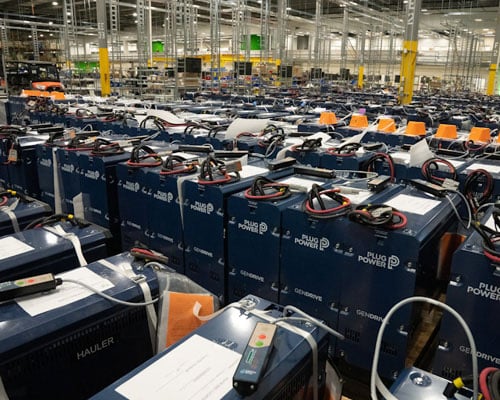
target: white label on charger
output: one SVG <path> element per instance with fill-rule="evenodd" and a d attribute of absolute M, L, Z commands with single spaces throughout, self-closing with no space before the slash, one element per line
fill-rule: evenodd
<path fill-rule="evenodd" d="M 269 172 L 266 168 L 258 167 L 250 165 L 245 165 L 239 173 L 241 178 L 246 178 L 254 176 L 261 175 L 265 174 Z"/>
<path fill-rule="evenodd" d="M 79 285 L 68 282 L 64 282 L 64 279 L 70 279 L 84 283 L 92 287 L 96 290 L 101 292 L 115 286 L 108 280 L 103 278 L 99 275 L 84 266 L 64 273 L 56 275 L 63 279 L 63 284 L 59 286 L 54 290 L 44 293 L 24 297 L 17 300 L 18 305 L 24 309 L 29 315 L 34 316 L 72 303 L 85 298 L 94 294 L 94 292 Z"/>
<path fill-rule="evenodd" d="M 466 168 L 466 172 L 470 172 L 479 169 L 483 169 L 487 171 L 492 174 L 499 174 L 500 172 L 500 166 L 491 164 L 475 163 L 473 163 Z"/>
<path fill-rule="evenodd" d="M 1 260 L 22 254 L 36 249 L 14 237 L 6 237 L 0 240 L 0 260 Z"/>
<path fill-rule="evenodd" d="M 279 181 L 281 183 L 301 188 L 303 188 L 308 191 L 312 189 L 313 184 L 322 185 L 323 182 L 300 178 L 294 177 L 293 176 Z"/>
<path fill-rule="evenodd" d="M 437 200 L 429 199 L 403 194 L 399 194 L 394 197 L 388 201 L 383 203 L 394 208 L 400 211 L 411 213 L 413 214 L 424 215 L 442 203 Z"/>
<path fill-rule="evenodd" d="M 239 353 L 205 338 L 195 334 L 177 347 L 165 354 L 153 363 L 119 386 L 114 390 L 129 400 L 140 400 L 144 399 L 155 400 L 167 399 L 172 400 L 218 400 L 224 397 L 232 388 L 232 378 L 241 357 Z"/>

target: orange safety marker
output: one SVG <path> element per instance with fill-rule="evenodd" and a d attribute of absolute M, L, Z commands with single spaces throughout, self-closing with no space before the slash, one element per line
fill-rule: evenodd
<path fill-rule="evenodd" d="M 435 135 L 436 138 L 451 139 L 456 139 L 457 137 L 457 129 L 456 125 L 450 124 L 440 124 Z"/>
<path fill-rule="evenodd" d="M 485 143 L 489 142 L 491 138 L 490 129 L 486 127 L 474 127 L 470 130 L 468 138 L 469 141 L 476 141 Z"/>
<path fill-rule="evenodd" d="M 387 133 L 392 133 L 396 131 L 396 124 L 393 118 L 380 118 L 377 127 L 377 131 Z"/>
<path fill-rule="evenodd" d="M 338 122 L 336 116 L 337 115 L 333 112 L 331 112 L 325 111 L 320 114 L 319 123 L 321 124 L 325 124 L 330 125 L 335 124 Z"/>
<path fill-rule="evenodd" d="M 350 120 L 349 127 L 354 128 L 364 128 L 368 127 L 368 119 L 366 115 L 354 114 L 353 113 Z"/>
<path fill-rule="evenodd" d="M 425 136 L 426 134 L 426 129 L 425 122 L 421 121 L 409 121 L 406 126 L 405 131 L 405 135 L 418 136 Z"/>

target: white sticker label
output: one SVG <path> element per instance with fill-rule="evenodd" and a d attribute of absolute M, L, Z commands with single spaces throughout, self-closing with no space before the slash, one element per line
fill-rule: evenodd
<path fill-rule="evenodd" d="M 70 279 L 84 283 L 99 291 L 103 291 L 112 288 L 114 285 L 109 281 L 103 278 L 94 272 L 85 267 L 82 267 L 57 275 L 63 279 L 63 284 L 59 286 L 54 290 L 43 294 L 36 294 L 31 296 L 27 296 L 16 301 L 29 315 L 34 316 L 72 303 L 92 295 L 93 292 L 79 285 L 67 282 L 65 284 L 64 279 Z"/>
<path fill-rule="evenodd" d="M 311 189 L 314 184 L 321 185 L 322 183 L 323 182 L 318 182 L 306 179 L 294 177 L 290 177 L 283 180 L 280 180 L 280 183 L 282 183 L 293 186 L 303 188 L 307 191 L 311 190 Z"/>
<path fill-rule="evenodd" d="M 0 240 L 0 260 L 8 258 L 21 254 L 34 250 L 34 248 L 14 237 L 6 237 Z"/>
<path fill-rule="evenodd" d="M 369 191 L 365 190 L 348 187 L 344 187 L 340 186 L 341 194 L 340 192 L 341 195 L 346 197 L 350 200 L 352 204 L 361 204 L 365 202 L 371 197 L 373 193 Z"/>
<path fill-rule="evenodd" d="M 464 161 L 454 160 L 446 160 L 449 162 L 456 168 L 458 168 L 462 166 L 465 162 Z"/>
<path fill-rule="evenodd" d="M 472 164 L 466 168 L 466 172 L 470 172 L 474 170 L 480 169 L 484 169 L 492 174 L 496 174 L 500 173 L 500 165 L 485 164 L 479 163 L 474 163 Z"/>
<path fill-rule="evenodd" d="M 442 203 L 437 200 L 429 199 L 403 194 L 399 194 L 388 201 L 384 203 L 400 211 L 408 212 L 413 214 L 424 215 Z"/>
<path fill-rule="evenodd" d="M 268 171 L 267 169 L 250 165 L 245 165 L 247 166 L 243 166 L 242 170 L 239 172 L 241 179 L 246 178 L 254 176 L 266 174 Z"/>
<path fill-rule="evenodd" d="M 162 357 L 121 385 L 116 388 L 117 392 L 129 400 L 160 400 L 164 399 L 175 400 L 218 400 L 224 397 L 232 388 L 232 377 L 242 355 L 198 335 L 194 335 L 183 343 Z"/>

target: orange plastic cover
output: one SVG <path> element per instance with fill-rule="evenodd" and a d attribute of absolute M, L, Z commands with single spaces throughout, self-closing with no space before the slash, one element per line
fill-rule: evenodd
<path fill-rule="evenodd" d="M 322 124 L 326 124 L 330 125 L 332 124 L 336 124 L 337 122 L 336 114 L 334 112 L 330 112 L 326 111 L 320 114 L 319 123 Z"/>
<path fill-rule="evenodd" d="M 196 302 L 201 303 L 200 316 L 205 316 L 214 313 L 213 297 L 210 295 L 172 292 L 168 292 L 169 299 L 167 334 L 165 339 L 167 347 L 174 343 L 204 323 L 193 314 L 193 308 Z"/>
<path fill-rule="evenodd" d="M 426 129 L 425 122 L 419 121 L 409 121 L 406 126 L 405 133 L 406 135 L 419 136 L 425 136 L 426 134 Z"/>
<path fill-rule="evenodd" d="M 378 123 L 377 130 L 378 131 L 388 133 L 392 133 L 396 131 L 396 124 L 393 118 L 381 118 Z"/>
<path fill-rule="evenodd" d="M 437 131 L 435 135 L 436 138 L 455 139 L 457 138 L 457 129 L 456 125 L 450 124 L 440 124 Z"/>
<path fill-rule="evenodd" d="M 469 135 L 468 140 L 475 141 L 477 141 L 485 143 L 490 141 L 491 137 L 490 133 L 490 129 L 486 127 L 473 127 L 470 131 Z"/>
<path fill-rule="evenodd" d="M 349 127 L 354 128 L 363 128 L 368 127 L 368 119 L 366 115 L 362 115 L 357 114 L 353 115 L 352 115 L 350 120 Z"/>

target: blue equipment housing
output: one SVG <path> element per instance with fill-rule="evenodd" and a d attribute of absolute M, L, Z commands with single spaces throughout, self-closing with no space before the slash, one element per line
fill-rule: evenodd
<path fill-rule="evenodd" d="M 113 238 L 113 247 L 117 249 L 121 248 L 120 229 L 121 224 L 120 221 L 118 201 L 117 178 L 116 168 L 117 164 L 128 159 L 129 155 L 128 153 L 104 156 L 98 156 L 91 153 L 84 152 L 79 154 L 78 159 L 80 174 L 80 181 L 83 198 L 84 212 L 85 219 L 91 222 L 109 229 Z"/>
<path fill-rule="evenodd" d="M 415 294 L 421 285 L 430 294 L 437 285 L 437 263 L 441 236 L 453 224 L 452 210 L 446 200 L 438 200 L 413 188 L 399 185 L 391 185 L 380 193 L 366 197 L 361 201 L 353 199 L 354 204 L 397 204 L 408 220 L 406 226 L 392 230 L 359 224 L 344 216 L 333 219 L 318 219 L 306 213 L 301 203 L 290 207 L 283 215 L 283 228 L 286 233 L 283 237 L 282 248 L 281 283 L 283 287 L 280 297 L 280 303 L 293 304 L 328 323 L 345 335 L 346 340 L 337 342 L 335 355 L 344 363 L 365 370 L 370 370 L 376 330 L 382 318 L 394 303 L 401 299 Z M 388 331 L 381 357 L 381 375 L 390 378 L 404 363 L 407 342 L 411 336 L 414 320 L 410 311 L 399 313 L 392 331 Z M 426 213 L 421 215 L 411 213 L 411 203 L 425 205 Z M 306 270 L 304 266 L 309 266 L 315 271 Z"/>
<path fill-rule="evenodd" d="M 479 370 L 489 367 L 500 368 L 500 350 L 498 344 L 500 340 L 500 334 L 497 329 L 493 329 L 495 316 L 498 315 L 500 296 L 500 274 L 498 263 L 489 259 L 483 252 L 483 240 L 478 232 L 473 231 L 453 254 L 450 279 L 447 287 L 446 298 L 446 304 L 458 311 L 469 326 L 474 336 L 478 352 L 478 362 Z M 433 362 L 433 372 L 448 379 L 454 379 L 459 376 L 466 376 L 472 373 L 470 357 L 471 351 L 465 334 L 456 320 L 445 312 L 442 319 L 439 334 L 439 341 Z M 492 206 L 482 218 L 482 223 L 492 227 Z"/>
<path fill-rule="evenodd" d="M 162 167 L 149 169 L 145 177 L 145 183 L 150 193 L 146 207 L 149 211 L 148 216 L 147 229 L 149 233 L 149 248 L 159 252 L 168 257 L 170 267 L 180 273 L 184 273 L 185 268 L 184 257 L 183 222 L 181 213 L 182 209 L 182 182 L 187 179 L 192 179 L 197 170 L 198 158 L 206 156 L 209 147 L 203 146 L 181 146 L 171 156 L 166 158 Z M 181 151 L 184 149 L 189 150 L 189 153 Z"/>
<path fill-rule="evenodd" d="M 349 364 L 369 371 L 371 364 L 376 332 L 383 317 L 393 305 L 404 298 L 416 295 L 434 296 L 440 286 L 443 273 L 439 264 L 441 240 L 445 233 L 456 229 L 456 218 L 448 201 L 444 199 L 438 199 L 409 186 L 400 192 L 388 194 L 377 201 L 383 204 L 392 204 L 398 199 L 398 207 L 407 217 L 407 225 L 400 229 L 388 230 L 352 223 L 340 228 L 344 235 L 340 247 L 349 249 L 341 263 L 341 292 L 338 330 L 345 335 L 346 340 L 337 342 L 336 356 Z M 386 331 L 380 357 L 381 361 L 380 375 L 389 379 L 393 378 L 404 364 L 408 346 L 412 340 L 412 334 L 420 321 L 420 307 L 414 306 L 399 311 L 391 321 L 391 328 Z M 457 206 L 459 200 L 458 195 L 453 195 L 449 197 Z"/>
<path fill-rule="evenodd" d="M 0 206 L 0 237 L 13 233 L 15 231 L 12 219 L 4 210 L 9 209 L 14 215 L 20 230 L 22 230 L 32 221 L 39 218 L 50 215 L 52 211 L 49 205 L 28 196 L 20 195 L 13 195 L 12 193 L 0 191 L 0 203 L 3 203 L 1 199 L 5 198 L 6 202 L 3 206 Z M 17 201 L 17 206 L 13 206 Z"/>
<path fill-rule="evenodd" d="M 12 160 L 8 161 L 6 166 L 2 166 L 2 168 L 6 167 L 8 172 L 8 181 L 7 186 L 19 192 L 38 199 L 40 195 L 39 179 L 38 179 L 36 159 L 36 146 L 45 142 L 48 136 L 40 135 L 28 135 L 26 136 L 18 136 L 11 144 L 9 149 L 6 149 L 7 158 L 9 159 L 9 151 L 16 151 L 16 160 Z"/>
<path fill-rule="evenodd" d="M 147 168 L 131 168 L 125 163 L 121 163 L 116 166 L 117 182 L 117 192 L 119 213 L 121 222 L 121 244 L 123 250 L 129 250 L 139 241 L 149 248 L 149 239 L 146 235 L 148 224 L 147 213 L 137 212 L 145 207 L 151 194 L 146 184 L 145 176 L 147 172 Z"/>
<path fill-rule="evenodd" d="M 257 322 L 266 322 L 264 318 L 258 316 L 258 312 L 265 312 L 270 318 L 278 318 L 283 316 L 282 307 L 254 296 L 248 296 L 241 300 L 240 306 L 230 307 L 163 352 L 157 355 L 90 399 L 95 400 L 122 400 L 127 399 L 115 390 L 129 380 L 140 377 L 141 373 L 152 371 L 158 368 L 158 362 L 171 356 L 174 351 L 178 354 L 193 336 L 199 336 L 242 354 Z M 273 348 L 267 366 L 266 371 L 255 392 L 245 398 L 251 400 L 292 399 L 299 392 L 307 393 L 307 389 L 312 373 L 312 349 L 303 336 L 294 333 L 282 326 L 278 326 Z M 307 323 L 290 321 L 289 323 L 310 334 L 318 346 L 318 378 L 320 398 L 324 390 L 326 360 L 327 356 L 327 334 L 323 329 Z M 220 399 L 227 400 L 239 400 L 242 396 L 229 386 L 227 393 Z M 151 395 L 150 400 L 159 400 L 165 397 Z"/>
<path fill-rule="evenodd" d="M 294 204 L 303 202 L 310 187 L 315 183 L 325 187 L 329 187 L 340 180 L 335 180 L 335 174 L 331 171 L 297 166 L 292 170 L 293 174 L 279 179 L 279 183 L 294 186 L 288 197 L 278 197 L 265 200 L 260 200 L 249 198 L 244 191 L 231 195 L 227 201 L 228 223 L 227 231 L 228 251 L 228 296 L 229 302 L 235 301 L 248 294 L 253 294 L 273 302 L 280 303 L 279 294 L 282 287 L 280 283 L 280 274 L 281 240 L 284 233 L 282 225 L 282 216 L 285 209 Z"/>
<path fill-rule="evenodd" d="M 54 152 L 55 148 L 43 144 L 39 144 L 36 148 L 37 171 L 38 175 L 40 191 L 40 199 L 50 205 L 54 210 L 55 208 L 54 179 L 54 172 L 53 168 L 54 162 L 57 163 L 57 160 L 54 159 Z"/>
<path fill-rule="evenodd" d="M 222 304 L 226 303 L 227 298 L 227 237 L 226 233 L 228 216 L 226 208 L 228 196 L 248 188 L 252 183 L 254 178 L 260 175 L 275 179 L 291 173 L 290 169 L 285 168 L 280 170 L 270 171 L 264 162 L 258 160 L 242 167 L 239 179 L 231 179 L 225 182 L 216 183 L 212 181 L 199 182 L 198 178 L 184 181 L 183 186 L 183 205 L 185 260 L 185 272 L 187 276 L 220 298 Z"/>
<path fill-rule="evenodd" d="M 62 211 L 66 213 L 75 213 L 74 202 L 74 197 L 81 193 L 81 186 L 80 177 L 81 171 L 79 167 L 78 160 L 80 150 L 69 148 L 57 148 L 56 151 L 57 167 L 59 176 L 61 203 Z M 90 152 L 90 149 L 85 151 Z"/>
<path fill-rule="evenodd" d="M 10 280 L 47 273 L 56 273 L 77 267 L 79 265 L 75 249 L 71 241 L 56 234 L 48 231 L 42 227 L 27 230 L 0 238 L 1 245 L 18 248 L 18 250 L 11 251 L 7 254 L 3 254 L 0 265 L 0 280 Z M 81 245 L 84 258 L 89 262 L 108 256 L 108 241 L 110 236 L 108 230 L 99 226 L 86 223 L 80 224 L 66 221 L 48 225 L 53 226 L 60 225 L 65 232 L 76 235 Z"/>
<path fill-rule="evenodd" d="M 350 237 L 346 235 L 345 226 L 353 223 L 344 216 L 339 216 L 332 219 L 319 219 L 307 213 L 304 208 L 305 201 L 291 205 L 282 214 L 282 229 L 280 271 L 280 282 L 281 288 L 279 296 L 280 303 L 294 305 L 308 313 L 322 320 L 333 329 L 337 329 L 341 304 L 342 280 L 342 268 L 349 258 L 354 257 L 354 253 L 347 241 Z M 351 202 L 357 202 L 362 199 L 376 204 L 385 191 L 380 194 L 368 192 L 366 182 L 348 183 L 350 182 L 335 182 L 334 187 L 341 190 L 340 194 L 351 198 Z M 398 185 L 391 185 L 385 190 L 391 193 L 401 191 L 402 187 Z M 330 206 L 329 200 L 325 198 L 325 204 Z M 353 241 L 358 237 L 352 236 Z"/>
<path fill-rule="evenodd" d="M 0 378 L 10 400 L 48 399 L 61 400 L 70 398 L 75 400 L 86 399 L 154 355 L 146 308 L 120 305 L 94 294 L 87 297 L 36 315 L 32 316 L 15 301 L 4 302 L 0 307 L 3 323 L 0 341 Z M 144 302 L 144 296 L 138 284 L 122 273 L 117 272 L 98 261 L 83 267 L 112 283 L 113 287 L 104 292 L 109 295 L 128 302 Z M 149 268 L 143 268 L 144 262 L 136 261 L 129 253 L 122 253 L 105 260 L 123 270 L 131 268 L 134 274 L 140 274 L 149 287 L 153 298 L 158 295 L 158 283 L 155 272 Z M 46 294 L 35 295 L 43 305 Z"/>

